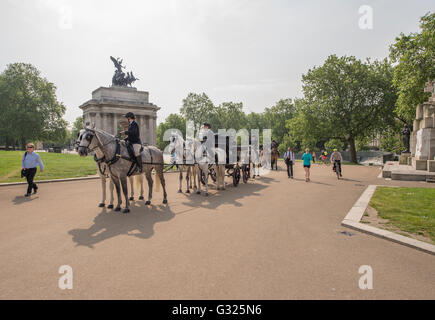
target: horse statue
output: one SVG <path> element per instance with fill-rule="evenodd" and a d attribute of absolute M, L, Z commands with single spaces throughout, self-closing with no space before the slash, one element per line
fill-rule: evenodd
<path fill-rule="evenodd" d="M 136 175 L 143 174 L 136 172 L 136 165 L 135 160 L 130 158 L 125 141 L 121 141 L 114 136 L 102 130 L 86 128 L 81 137 L 78 147 L 78 152 L 80 156 L 87 156 L 89 151 L 93 151 L 99 148 L 104 157 L 104 160 L 108 167 L 111 179 L 115 186 L 118 197 L 118 202 L 115 211 L 120 211 L 122 202 L 121 195 L 121 186 L 125 199 L 125 207 L 122 213 L 129 213 L 130 209 L 127 186 L 127 176 L 131 174 Z M 144 203 L 147 205 L 151 204 L 153 183 L 152 174 L 153 168 L 156 172 L 156 177 L 157 181 L 156 188 L 156 192 L 160 184 L 163 186 L 163 203 L 167 204 L 167 195 L 165 187 L 165 182 L 163 172 L 163 152 L 154 146 L 145 146 L 141 154 L 143 166 L 143 172 L 147 178 L 149 189 L 148 200 Z"/>
<path fill-rule="evenodd" d="M 98 147 L 94 151 L 94 158 L 97 168 L 97 172 L 100 177 L 102 188 L 102 199 L 98 206 L 99 207 L 105 207 L 106 197 L 106 181 L 109 176 L 109 169 L 108 165 L 104 161 L 104 155 Z M 144 200 L 143 193 L 144 192 L 143 185 L 143 176 L 141 175 L 134 176 L 128 177 L 130 184 L 130 190 L 131 194 L 129 199 L 134 201 L 134 184 L 140 184 L 140 193 L 139 200 Z M 114 201 L 114 185 L 112 180 L 110 179 L 109 187 L 110 195 L 109 205 L 106 207 L 110 209 L 114 207 L 113 203 Z M 87 130 L 81 129 L 78 134 L 76 142 L 76 151 L 78 151 L 78 147 L 80 143 L 81 135 Z"/>

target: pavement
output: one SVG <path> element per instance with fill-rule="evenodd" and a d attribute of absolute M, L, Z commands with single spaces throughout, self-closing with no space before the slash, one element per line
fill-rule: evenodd
<path fill-rule="evenodd" d="M 212 184 L 209 189 L 210 196 L 178 193 L 178 175 L 173 173 L 166 174 L 169 205 L 162 205 L 162 192 L 155 194 L 151 206 L 145 206 L 143 201 L 135 201 L 128 215 L 97 207 L 100 200 L 100 185 L 98 179 L 45 184 L 40 186 L 38 194 L 24 199 L 25 186 L 2 186 L 0 196 L 0 299 L 435 299 L 435 256 L 423 252 L 341 226 L 340 223 L 369 184 L 426 187 L 435 187 L 432 183 L 379 180 L 380 167 L 343 166 L 343 179 L 338 181 L 330 166 L 312 165 L 311 182 L 305 182 L 302 164 L 298 162 L 295 168 L 295 179 L 289 179 L 283 169 L 235 187 L 229 185 L 227 190 L 218 192 Z M 58 285 L 61 265 L 70 265 L 73 271 L 73 289 L 61 290 Z M 373 271 L 373 289 L 361 290 L 358 285 L 361 276 L 358 272 L 361 265 L 369 265 Z"/>

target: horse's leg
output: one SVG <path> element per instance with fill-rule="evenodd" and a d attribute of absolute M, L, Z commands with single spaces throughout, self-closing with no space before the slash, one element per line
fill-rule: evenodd
<path fill-rule="evenodd" d="M 179 167 L 179 186 L 178 193 L 182 193 L 182 187 L 183 171 L 183 167 L 181 164 Z"/>
<path fill-rule="evenodd" d="M 105 206 L 106 194 L 106 177 L 102 175 L 100 175 L 101 180 L 102 192 L 102 200 L 98 207 L 103 207 Z"/>
<path fill-rule="evenodd" d="M 226 190 L 225 179 L 225 166 L 223 165 L 221 165 L 222 175 L 222 181 L 221 179 L 222 185 L 222 190 Z"/>
<path fill-rule="evenodd" d="M 201 194 L 201 167 L 202 166 L 198 165 L 196 174 L 198 183 L 198 188 L 196 193 L 199 194 Z"/>
<path fill-rule="evenodd" d="M 143 200 L 144 198 L 143 194 L 144 195 L 143 181 L 144 183 L 144 178 L 143 174 L 140 174 L 138 178 L 139 178 L 140 186 L 140 195 L 139 200 Z"/>
<path fill-rule="evenodd" d="M 115 206 L 113 205 L 114 199 L 114 189 L 115 187 L 112 179 L 110 179 L 109 187 L 110 195 L 110 201 L 108 207 L 110 209 L 111 209 Z"/>
<path fill-rule="evenodd" d="M 190 177 L 190 172 L 191 168 L 192 167 L 188 166 L 186 168 L 186 189 L 187 187 L 186 193 L 190 193 L 191 184 Z"/>
<path fill-rule="evenodd" d="M 198 189 L 196 179 L 196 175 L 197 169 L 196 165 L 192 165 L 192 178 L 194 186 L 193 187 L 195 191 Z"/>
<path fill-rule="evenodd" d="M 167 194 L 166 189 L 164 176 L 163 169 L 163 165 L 159 165 L 155 167 L 156 173 L 156 175 L 159 175 L 161 185 L 163 189 L 163 204 L 165 204 L 168 202 L 167 199 Z"/>
<path fill-rule="evenodd" d="M 150 205 L 151 204 L 152 194 L 153 182 L 151 172 L 152 172 L 152 168 L 148 168 L 145 173 L 147 181 L 148 181 L 148 185 L 149 189 L 148 199 L 145 203 L 146 205 Z"/>
<path fill-rule="evenodd" d="M 120 177 L 123 194 L 126 202 L 126 205 L 123 211 L 123 213 L 127 213 L 130 212 L 129 206 L 128 189 L 128 184 L 127 177 L 122 177 L 121 179 Z"/>
<path fill-rule="evenodd" d="M 208 182 L 209 172 L 208 167 L 205 171 L 204 169 L 205 179 L 205 196 L 206 196 L 210 195 L 208 193 Z"/>
<path fill-rule="evenodd" d="M 114 176 L 111 177 L 113 183 L 115 186 L 118 198 L 118 202 L 116 208 L 114 210 L 116 211 L 120 211 L 122 202 L 121 196 L 120 183 L 118 177 Z"/>
<path fill-rule="evenodd" d="M 131 176 L 126 179 L 128 179 L 130 183 L 131 193 L 130 193 L 131 195 L 129 199 L 130 200 L 134 200 L 134 176 Z"/>

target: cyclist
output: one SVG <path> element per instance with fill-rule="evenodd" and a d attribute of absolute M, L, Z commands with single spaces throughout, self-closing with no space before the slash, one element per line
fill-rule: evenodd
<path fill-rule="evenodd" d="M 341 163 L 343 160 L 341 153 L 336 149 L 334 149 L 332 154 L 331 155 L 330 160 L 332 164 L 333 162 L 333 171 L 337 171 L 337 167 L 336 167 L 338 164 L 338 168 L 340 177 L 342 177 L 342 174 Z"/>
<path fill-rule="evenodd" d="M 327 164 L 327 158 L 328 154 L 326 150 L 322 150 L 321 154 L 319 158 L 323 163 L 323 164 Z"/>

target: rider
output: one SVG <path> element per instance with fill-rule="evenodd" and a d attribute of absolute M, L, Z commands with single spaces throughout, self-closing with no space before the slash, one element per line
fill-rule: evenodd
<path fill-rule="evenodd" d="M 341 167 L 341 163 L 343 160 L 341 153 L 336 149 L 334 149 L 332 154 L 331 155 L 330 160 L 332 164 L 333 162 L 333 169 L 335 172 L 336 168 L 336 164 L 338 164 L 339 171 L 340 175 L 340 177 L 342 176 L 341 171 L 342 173 Z"/>
<path fill-rule="evenodd" d="M 125 140 L 131 144 L 134 150 L 135 158 L 136 156 L 136 161 L 138 168 L 138 172 L 142 172 L 142 158 L 140 154 L 140 150 L 142 146 L 140 138 L 139 129 L 139 127 L 135 120 L 135 116 L 133 112 L 128 112 L 125 116 L 127 119 L 129 123 L 128 130 L 124 132 L 128 137 Z"/>

